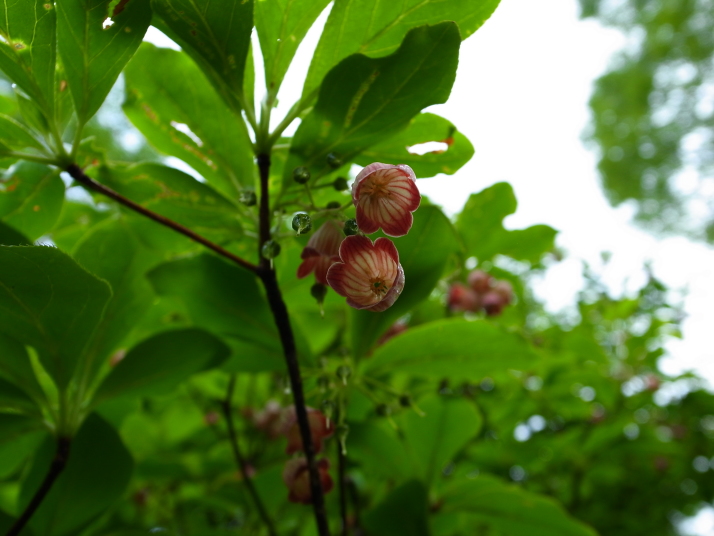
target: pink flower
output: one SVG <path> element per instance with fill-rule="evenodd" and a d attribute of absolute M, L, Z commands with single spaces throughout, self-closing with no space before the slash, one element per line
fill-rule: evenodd
<path fill-rule="evenodd" d="M 311 236 L 301 255 L 303 261 L 299 267 L 297 273 L 297 278 L 303 278 L 314 271 L 317 283 L 327 285 L 326 275 L 329 268 L 333 263 L 339 261 L 339 249 L 343 236 L 342 232 L 336 221 L 332 220 L 328 220 Z"/>
<path fill-rule="evenodd" d="M 323 439 L 330 437 L 334 432 L 334 428 L 323 413 L 313 408 L 307 407 L 308 421 L 315 453 L 319 453 L 322 449 L 322 445 Z M 283 432 L 289 441 L 286 450 L 287 455 L 303 450 L 303 445 L 295 408 L 293 405 L 285 410 L 283 418 Z"/>
<path fill-rule="evenodd" d="M 356 219 L 359 229 L 366 234 L 374 233 L 381 227 L 385 234 L 395 237 L 403 236 L 407 234 L 413 223 L 413 218 L 412 214 L 419 206 L 421 198 L 416 183 L 416 178 L 412 169 L 407 165 L 391 165 L 380 163 L 374 163 L 367 166 L 359 173 L 354 182 L 352 189 L 353 201 L 356 207 Z"/>
<path fill-rule="evenodd" d="M 339 294 L 347 298 L 347 302 L 352 308 L 381 312 L 393 305 L 404 287 L 404 272 L 399 262 L 399 256 L 396 248 L 392 241 L 386 238 L 378 238 L 374 243 L 365 236 L 356 235 L 347 237 L 341 244 L 339 252 L 341 260 L 330 267 L 327 274 L 328 284 Z"/>
<path fill-rule="evenodd" d="M 458 282 L 450 286 L 447 302 L 451 311 L 458 312 L 468 311 L 475 312 L 480 308 L 480 300 L 478 294 L 471 289 Z"/>
<path fill-rule="evenodd" d="M 312 500 L 312 496 L 310 486 L 309 472 L 307 460 L 301 457 L 292 459 L 287 461 L 283 473 L 283 480 L 289 490 L 288 500 L 295 503 L 310 504 Z M 326 459 L 317 460 L 317 467 L 323 492 L 328 493 L 333 487 L 333 482 L 328 472 L 330 462 Z"/>
<path fill-rule="evenodd" d="M 492 285 L 493 279 L 490 275 L 483 271 L 479 270 L 473 270 L 468 276 L 468 282 L 470 287 L 477 293 L 482 294 L 488 292 Z"/>

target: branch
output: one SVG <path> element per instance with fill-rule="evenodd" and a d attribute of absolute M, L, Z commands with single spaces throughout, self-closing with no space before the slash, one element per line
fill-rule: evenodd
<path fill-rule="evenodd" d="M 66 437 L 59 437 L 57 440 L 57 448 L 55 454 L 45 478 L 25 509 L 6 534 L 6 536 L 18 536 L 49 492 L 55 482 L 66 466 L 69 454 L 71 439 Z"/>
<path fill-rule="evenodd" d="M 240 450 L 234 425 L 232 415 L 232 408 L 231 404 L 236 380 L 235 373 L 230 378 L 226 398 L 222 402 L 222 408 L 227 424 L 231 446 L 235 460 L 250 495 L 258 511 L 260 516 L 267 527 L 270 536 L 278 536 L 274 525 L 246 469 L 247 465 L 246 461 Z"/>
<path fill-rule="evenodd" d="M 319 536 L 330 536 L 322 487 L 315 459 L 315 451 L 310 430 L 300 370 L 294 336 L 290 323 L 289 315 L 278 284 L 276 274 L 269 260 L 262 257 L 257 274 L 263 283 L 276 326 L 279 332 L 288 371 L 298 424 L 309 471 L 311 496 Z M 259 250 L 270 237 L 269 184 L 270 157 L 266 154 L 261 154 L 256 157 L 260 173 L 261 192 L 260 207 L 260 231 Z"/>
<path fill-rule="evenodd" d="M 71 164 L 65 169 L 76 181 L 89 189 L 102 194 L 114 200 L 124 206 L 151 219 L 156 222 L 169 228 L 208 248 L 248 270 L 257 273 L 258 267 L 205 238 L 186 227 L 172 220 L 154 212 L 134 202 L 115 191 L 99 183 L 85 174 L 79 166 L 75 164 Z"/>

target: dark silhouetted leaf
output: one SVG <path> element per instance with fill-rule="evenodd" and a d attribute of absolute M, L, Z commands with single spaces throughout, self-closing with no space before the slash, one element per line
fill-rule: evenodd
<path fill-rule="evenodd" d="M 377 536 L 426 536 L 430 535 L 428 520 L 428 492 L 425 486 L 419 481 L 409 481 L 393 491 L 379 504 L 364 516 L 363 522 L 370 535 Z"/>

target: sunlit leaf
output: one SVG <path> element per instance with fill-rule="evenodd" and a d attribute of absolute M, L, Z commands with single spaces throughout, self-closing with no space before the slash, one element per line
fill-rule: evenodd
<path fill-rule="evenodd" d="M 13 149 L 32 148 L 41 150 L 45 150 L 44 146 L 39 142 L 28 128 L 9 116 L 0 114 L 0 145 Z"/>

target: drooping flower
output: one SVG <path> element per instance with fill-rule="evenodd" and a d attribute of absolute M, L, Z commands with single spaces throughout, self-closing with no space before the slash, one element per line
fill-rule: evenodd
<path fill-rule="evenodd" d="M 343 236 L 340 226 L 335 220 L 328 220 L 311 236 L 301 255 L 303 261 L 298 268 L 297 275 L 298 278 L 304 278 L 312 272 L 315 273 L 316 281 L 321 284 L 326 285 L 327 283 L 326 275 L 329 268 L 333 263 L 339 261 L 339 249 Z"/>
<path fill-rule="evenodd" d="M 323 413 L 313 408 L 307 407 L 308 421 L 315 453 L 319 453 L 322 449 L 322 441 L 333 434 L 334 428 Z M 294 405 L 286 408 L 283 417 L 283 432 L 289 441 L 286 450 L 287 455 L 303 450 L 303 445 Z"/>
<path fill-rule="evenodd" d="M 478 294 L 473 290 L 458 282 L 455 282 L 449 289 L 447 301 L 450 310 L 454 312 L 466 312 L 464 311 L 476 312 L 480 307 L 480 299 Z"/>
<path fill-rule="evenodd" d="M 312 496 L 310 487 L 309 470 L 306 458 L 302 457 L 288 460 L 283 471 L 283 480 L 289 490 L 288 500 L 295 503 L 310 504 L 312 500 Z M 333 481 L 328 472 L 330 462 L 326 459 L 321 459 L 316 462 L 322 488 L 324 493 L 328 493 L 333 487 Z"/>
<path fill-rule="evenodd" d="M 373 243 L 368 237 L 358 235 L 345 238 L 340 247 L 339 253 L 341 261 L 332 265 L 327 274 L 328 284 L 339 294 L 347 298 L 347 304 L 354 308 L 380 312 L 390 307 L 399 296 L 404 286 L 405 279 L 397 250 L 393 242 L 386 238 L 379 238 Z"/>
<path fill-rule="evenodd" d="M 353 202 L 356 207 L 356 219 L 360 230 L 366 234 L 374 233 L 381 227 L 385 234 L 395 237 L 403 236 L 407 234 L 413 223 L 413 218 L 412 214 L 419 206 L 421 199 L 416 183 L 416 178 L 412 169 L 407 165 L 391 165 L 380 163 L 374 163 L 365 167 L 357 176 L 352 187 Z"/>
<path fill-rule="evenodd" d="M 468 282 L 470 287 L 476 292 L 480 294 L 486 293 L 490 289 L 493 282 L 492 276 L 485 272 L 481 270 L 475 270 L 468 274 Z"/>

